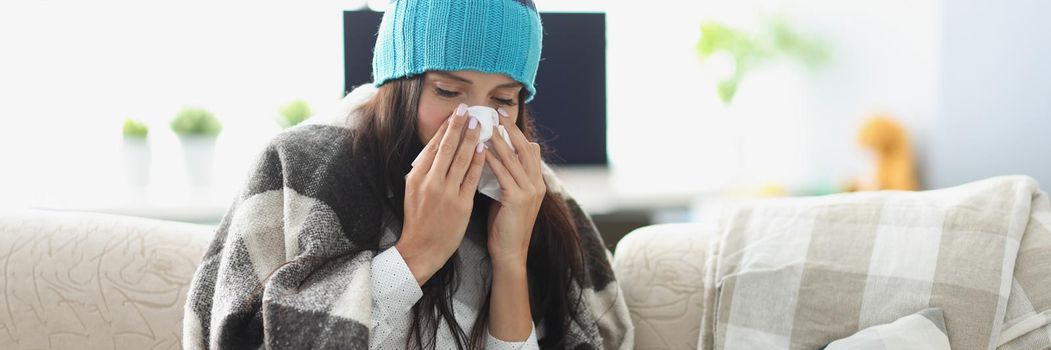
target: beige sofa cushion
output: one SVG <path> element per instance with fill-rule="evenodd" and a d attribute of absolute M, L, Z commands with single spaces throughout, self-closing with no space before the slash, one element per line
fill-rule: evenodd
<path fill-rule="evenodd" d="M 207 226 L 98 214 L 38 211 L 0 211 L 0 269 L 2 273 L 3 296 L 0 300 L 0 349 L 180 349 L 183 306 L 189 282 L 214 230 Z"/>
<path fill-rule="evenodd" d="M 697 224 L 667 224 L 643 227 L 627 235 L 618 243 L 614 257 L 613 268 L 623 291 L 635 328 L 635 349 L 696 349 L 702 312 L 703 282 L 707 249 L 712 235 L 705 227 Z"/>

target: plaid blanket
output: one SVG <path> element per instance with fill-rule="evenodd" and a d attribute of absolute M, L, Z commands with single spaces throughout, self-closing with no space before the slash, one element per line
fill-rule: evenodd
<path fill-rule="evenodd" d="M 352 110 L 372 93 L 367 85 L 345 97 L 338 110 L 280 133 L 262 152 L 242 192 L 225 215 L 191 283 L 184 314 L 183 345 L 186 349 L 230 349 L 253 348 L 298 349 L 329 348 L 368 349 L 371 309 L 370 264 L 384 230 L 400 231 L 400 227 L 385 227 L 384 211 L 380 204 L 387 192 L 370 185 L 370 176 L 377 173 L 375 160 L 349 153 Z M 581 323 L 571 323 L 568 344 L 575 349 L 631 347 L 631 321 L 609 263 L 609 254 L 590 219 L 564 190 L 549 167 L 544 164 L 544 175 L 550 192 L 560 193 L 572 211 L 585 248 L 588 277 L 567 293 L 583 296 Z"/>
<path fill-rule="evenodd" d="M 929 307 L 942 308 L 952 349 L 1051 349 L 1051 204 L 1033 179 L 1018 176 L 994 178 L 944 190 L 924 192 L 874 192 L 799 199 L 782 199 L 745 204 L 723 214 L 718 222 L 718 238 L 711 248 L 705 284 L 704 312 L 699 340 L 700 349 L 816 349 L 870 326 L 886 323 Z"/>

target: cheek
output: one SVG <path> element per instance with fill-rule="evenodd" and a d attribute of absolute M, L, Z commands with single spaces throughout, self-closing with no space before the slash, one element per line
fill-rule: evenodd
<path fill-rule="evenodd" d="M 419 114 L 417 120 L 417 133 L 422 143 L 425 144 L 430 140 L 437 131 L 443 122 L 449 118 L 456 106 L 447 106 L 441 103 L 432 103 L 421 98 L 419 109 Z"/>
<path fill-rule="evenodd" d="M 504 109 L 509 115 L 509 117 L 503 117 L 501 116 L 499 120 L 502 125 L 516 124 L 519 116 L 518 106 L 510 107 L 505 106 L 500 108 Z"/>

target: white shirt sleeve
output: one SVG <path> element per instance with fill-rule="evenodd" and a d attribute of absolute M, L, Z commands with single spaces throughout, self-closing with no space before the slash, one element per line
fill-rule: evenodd
<path fill-rule="evenodd" d="M 373 257 L 371 267 L 372 297 L 372 313 L 369 345 L 370 349 L 376 349 L 391 337 L 396 332 L 400 331 L 404 320 L 408 317 L 413 305 L 423 296 L 423 292 L 404 259 L 394 246 Z"/>
<path fill-rule="evenodd" d="M 510 350 L 529 349 L 539 349 L 536 333 L 535 324 L 530 333 L 527 339 L 521 342 L 509 342 L 501 340 L 497 338 L 487 331 L 486 330 L 487 337 L 485 349 L 490 350 L 501 350 L 506 349 Z"/>

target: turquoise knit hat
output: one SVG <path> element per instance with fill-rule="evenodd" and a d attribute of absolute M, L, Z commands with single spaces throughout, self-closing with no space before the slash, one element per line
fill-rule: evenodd
<path fill-rule="evenodd" d="M 430 70 L 474 70 L 489 73 L 505 74 L 523 85 L 528 94 L 525 102 L 531 101 L 535 94 L 534 82 L 540 59 L 542 27 L 540 19 L 532 0 L 392 0 L 388 9 L 384 14 L 378 31 L 372 64 L 374 85 L 378 87 L 391 80 L 423 73 Z"/>

